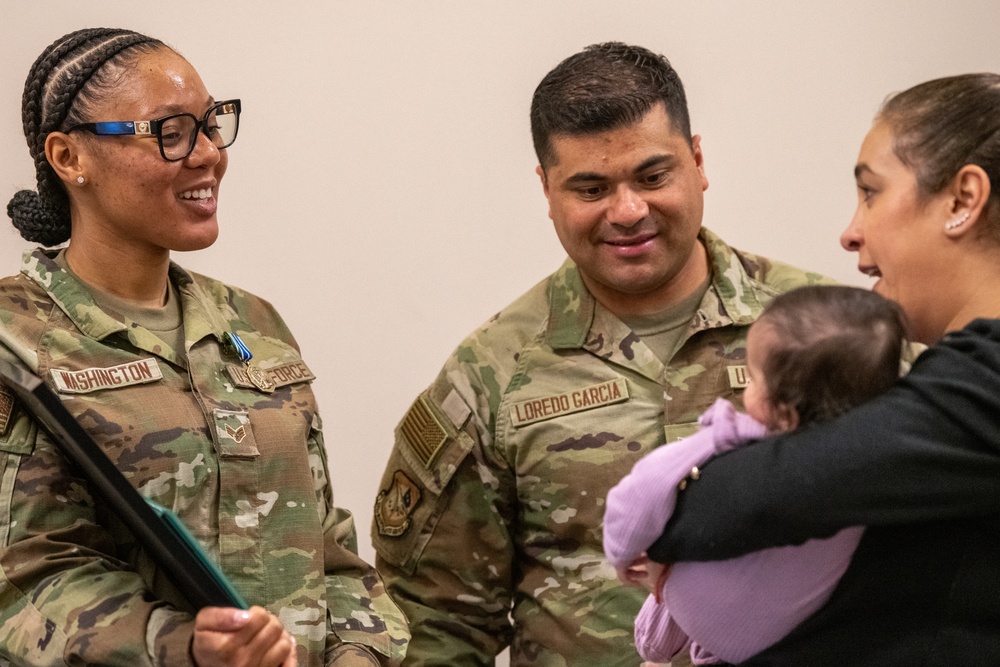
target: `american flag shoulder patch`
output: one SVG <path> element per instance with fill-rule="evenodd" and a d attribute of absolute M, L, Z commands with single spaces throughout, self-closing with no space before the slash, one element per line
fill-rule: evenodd
<path fill-rule="evenodd" d="M 447 431 L 439 420 L 434 411 L 428 404 L 424 396 L 420 396 L 411 407 L 402 421 L 400 429 L 414 455 L 426 468 L 430 467 L 448 439 Z"/>

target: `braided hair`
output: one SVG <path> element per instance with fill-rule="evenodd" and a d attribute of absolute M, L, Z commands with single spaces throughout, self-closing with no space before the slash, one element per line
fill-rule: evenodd
<path fill-rule="evenodd" d="M 90 28 L 76 31 L 61 37 L 46 48 L 33 64 L 27 77 L 22 98 L 22 123 L 30 154 L 35 164 L 37 191 L 23 190 L 16 193 L 7 206 L 7 213 L 24 239 L 47 246 L 57 245 L 69 240 L 71 231 L 69 197 L 60 179 L 46 159 L 45 144 L 47 136 L 54 131 L 63 131 L 86 120 L 87 112 L 120 81 L 127 68 L 135 63 L 139 56 L 165 47 L 161 41 L 128 30 L 100 28 Z"/>

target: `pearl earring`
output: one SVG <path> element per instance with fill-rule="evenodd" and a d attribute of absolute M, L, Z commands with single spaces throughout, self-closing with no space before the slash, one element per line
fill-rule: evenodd
<path fill-rule="evenodd" d="M 85 183 L 85 178 L 82 176 L 78 176 L 76 180 L 78 184 L 82 184 L 81 185 Z"/>
<path fill-rule="evenodd" d="M 961 226 L 968 220 L 970 216 L 968 211 L 961 216 L 953 220 L 949 221 L 945 224 L 945 230 L 951 230 Z"/>

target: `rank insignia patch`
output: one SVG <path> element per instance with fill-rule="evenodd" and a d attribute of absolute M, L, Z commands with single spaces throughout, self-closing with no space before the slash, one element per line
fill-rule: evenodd
<path fill-rule="evenodd" d="M 386 536 L 397 537 L 405 533 L 411 525 L 411 516 L 422 496 L 419 488 L 402 470 L 397 470 L 394 474 L 389 488 L 380 492 L 375 502 L 374 516 L 379 533 Z"/>
<path fill-rule="evenodd" d="M 216 409 L 213 411 L 215 419 L 215 443 L 220 456 L 224 458 L 233 457 L 255 457 L 259 455 L 249 414 L 244 411 L 235 411 Z"/>
<path fill-rule="evenodd" d="M 226 433 L 234 440 L 238 443 L 241 443 L 246 436 L 246 430 L 245 426 L 241 426 L 237 429 L 233 429 L 228 423 L 225 426 Z"/>

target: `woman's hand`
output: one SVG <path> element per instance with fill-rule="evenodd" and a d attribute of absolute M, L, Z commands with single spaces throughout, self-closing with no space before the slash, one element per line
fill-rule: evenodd
<path fill-rule="evenodd" d="M 232 608 L 204 607 L 196 616 L 192 653 L 196 664 L 203 667 L 296 667 L 295 639 L 283 627 L 279 620 L 265 609 L 256 606 L 247 611 Z"/>

